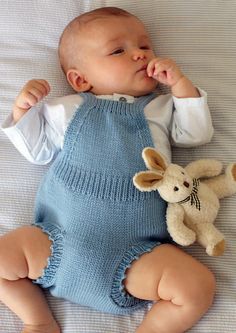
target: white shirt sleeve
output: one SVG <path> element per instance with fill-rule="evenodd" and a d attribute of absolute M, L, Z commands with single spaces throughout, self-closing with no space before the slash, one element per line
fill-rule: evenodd
<path fill-rule="evenodd" d="M 203 144 L 209 142 L 213 134 L 213 130 L 210 112 L 207 103 L 207 95 L 203 90 L 199 89 L 201 97 L 195 98 L 178 98 L 174 97 L 170 94 L 160 95 L 154 99 L 145 107 L 144 112 L 148 123 L 155 148 L 159 151 L 166 157 L 167 161 L 171 162 L 171 145 L 185 147 L 191 147 Z"/>
<path fill-rule="evenodd" d="M 198 89 L 200 93 L 201 97 L 195 98 L 179 98 L 173 97 L 174 108 L 170 126 L 171 140 L 171 144 L 175 146 L 184 147 L 192 147 L 204 144 L 210 142 L 213 135 L 214 130 L 212 124 L 211 116 L 209 110 L 207 102 L 207 94 L 202 89 Z"/>
<path fill-rule="evenodd" d="M 43 104 L 40 108 L 33 107 L 14 125 L 12 114 L 11 113 L 2 125 L 2 129 L 14 145 L 25 158 L 32 163 L 42 165 L 48 164 L 63 147 L 65 132 L 69 122 L 77 108 L 82 104 L 83 100 L 79 94 L 57 98 L 48 103 Z"/>

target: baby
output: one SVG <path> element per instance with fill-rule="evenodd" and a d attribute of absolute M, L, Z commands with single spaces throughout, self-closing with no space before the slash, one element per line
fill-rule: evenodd
<path fill-rule="evenodd" d="M 115 314 L 128 314 L 152 302 L 152 306 L 136 333 L 180 333 L 189 329 L 200 319 L 212 304 L 215 290 L 215 281 L 212 273 L 202 264 L 171 243 L 166 227 L 165 218 L 166 205 L 156 192 L 144 193 L 137 191 L 132 182 L 133 175 L 144 168 L 141 152 L 146 145 L 155 147 L 164 154 L 167 160 L 171 159 L 169 136 L 172 145 L 191 147 L 209 142 L 213 132 L 205 91 L 196 88 L 172 60 L 156 57 L 148 34 L 142 22 L 135 16 L 119 8 L 105 7 L 86 13 L 74 19 L 65 29 L 60 39 L 59 54 L 61 65 L 69 83 L 78 94 L 58 98 L 37 108 L 33 107 L 50 92 L 49 84 L 44 80 L 32 80 L 25 85 L 16 99 L 12 113 L 1 127 L 24 156 L 33 163 L 45 164 L 55 159 L 42 182 L 37 195 L 34 225 L 22 227 L 0 237 L 0 299 L 21 318 L 24 324 L 23 332 L 59 333 L 60 329 L 53 316 L 39 287 L 48 288 L 52 295 L 103 311 Z M 170 87 L 171 94 L 159 95 L 154 91 L 159 82 Z"/>

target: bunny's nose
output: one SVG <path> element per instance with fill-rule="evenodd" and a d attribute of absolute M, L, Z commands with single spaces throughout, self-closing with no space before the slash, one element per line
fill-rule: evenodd
<path fill-rule="evenodd" d="M 185 181 L 183 182 L 185 183 L 183 183 L 185 187 L 189 188 L 187 187 L 189 187 L 189 183 Z"/>

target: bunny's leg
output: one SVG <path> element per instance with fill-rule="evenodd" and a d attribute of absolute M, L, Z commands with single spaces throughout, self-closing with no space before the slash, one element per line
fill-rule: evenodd
<path fill-rule="evenodd" d="M 199 223 L 194 226 L 194 229 L 197 235 L 197 242 L 205 248 L 206 248 L 206 252 L 211 256 L 218 256 L 224 253 L 225 244 L 224 235 L 211 223 Z"/>

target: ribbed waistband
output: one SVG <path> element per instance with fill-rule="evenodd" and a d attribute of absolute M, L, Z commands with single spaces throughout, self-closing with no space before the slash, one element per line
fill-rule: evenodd
<path fill-rule="evenodd" d="M 59 159 L 54 166 L 53 171 L 54 175 L 59 182 L 63 184 L 72 191 L 82 194 L 92 196 L 103 199 L 108 199 L 116 201 L 133 201 L 137 200 L 142 201 L 157 195 L 157 193 L 153 192 L 141 192 L 137 190 L 133 184 L 132 177 L 125 176 L 117 174 L 111 174 L 93 171 L 89 170 L 85 170 L 77 166 L 71 165 L 66 157 Z"/>

